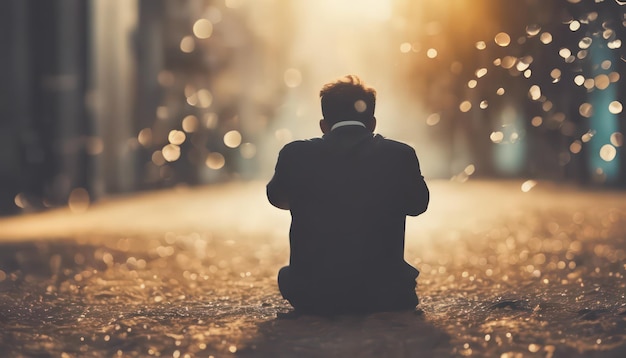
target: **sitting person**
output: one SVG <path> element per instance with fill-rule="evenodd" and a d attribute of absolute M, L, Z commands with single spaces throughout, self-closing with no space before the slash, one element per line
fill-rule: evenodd
<path fill-rule="evenodd" d="M 421 173 L 418 160 L 414 150 L 408 145 L 373 134 L 376 124 L 374 113 L 376 94 L 374 89 L 366 86 L 357 76 L 350 75 L 324 86 L 320 93 L 323 119 L 319 121 L 323 137 L 291 142 L 280 151 L 274 174 L 267 186 L 267 197 L 271 204 L 281 209 L 290 210 L 292 218 L 290 233 L 290 265 L 280 269 L 277 282 L 282 296 L 290 302 L 297 312 L 317 314 L 361 313 L 415 309 L 419 301 L 415 291 L 418 271 L 404 260 L 405 223 L 406 216 L 416 216 L 426 211 L 429 201 L 429 191 Z"/>

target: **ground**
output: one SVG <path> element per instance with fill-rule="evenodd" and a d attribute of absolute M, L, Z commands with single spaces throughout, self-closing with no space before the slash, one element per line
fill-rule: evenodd
<path fill-rule="evenodd" d="M 292 316 L 290 306 L 280 297 L 275 280 L 277 270 L 287 262 L 289 214 L 266 204 L 262 182 L 235 183 L 195 188 L 182 188 L 100 200 L 85 211 L 78 207 L 0 219 L 0 352 L 7 356 L 104 357 L 119 356 L 204 357 L 346 357 L 482 356 L 499 357 L 542 356 L 566 357 L 575 356 L 626 357 L 626 192 L 592 190 L 542 182 L 524 193 L 521 182 L 470 181 L 464 184 L 431 180 L 432 203 L 427 214 L 407 220 L 406 260 L 422 271 L 418 281 L 419 311 L 332 317 Z"/>

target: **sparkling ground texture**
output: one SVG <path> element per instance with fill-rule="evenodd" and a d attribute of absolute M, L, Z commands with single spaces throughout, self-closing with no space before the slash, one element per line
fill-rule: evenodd
<path fill-rule="evenodd" d="M 0 220 L 0 350 L 3 356 L 72 357 L 347 357 L 483 356 L 498 357 L 625 357 L 626 353 L 626 192 L 589 190 L 539 181 L 528 193 L 521 190 L 522 181 L 471 181 L 462 184 L 444 181 L 429 182 L 433 201 L 427 214 L 407 220 L 406 260 L 422 271 L 417 285 L 421 311 L 333 317 L 292 316 L 290 306 L 280 297 L 275 280 L 277 270 L 287 262 L 289 213 L 272 208 L 265 200 L 263 182 L 234 183 L 202 188 L 182 188 L 99 201 L 86 211 L 63 209 Z"/>

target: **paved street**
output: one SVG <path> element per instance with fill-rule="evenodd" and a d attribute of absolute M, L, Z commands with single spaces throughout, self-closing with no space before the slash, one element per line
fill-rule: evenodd
<path fill-rule="evenodd" d="M 445 181 L 430 181 L 432 200 L 428 213 L 407 221 L 406 259 L 422 271 L 418 281 L 421 311 L 327 318 L 289 316 L 290 308 L 280 296 L 274 280 L 278 269 L 287 262 L 289 213 L 272 208 L 265 200 L 263 182 L 233 183 L 208 187 L 176 189 L 101 200 L 84 211 L 81 207 L 0 219 L 0 351 L 10 356 L 47 356 L 274 357 L 285 357 L 471 356 L 594 356 L 623 357 L 626 349 L 626 192 L 587 190 L 540 181 L 534 188 L 522 181 L 470 181 L 462 184 Z"/>

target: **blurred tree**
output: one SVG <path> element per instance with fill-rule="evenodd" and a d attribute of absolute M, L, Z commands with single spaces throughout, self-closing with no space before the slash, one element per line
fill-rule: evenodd
<path fill-rule="evenodd" d="M 472 162 L 478 175 L 519 176 L 611 184 L 625 183 L 622 147 L 624 128 L 620 101 L 624 80 L 619 79 L 625 58 L 621 46 L 624 30 L 624 7 L 618 1 L 540 0 L 510 1 L 482 0 L 447 2 L 421 2 L 399 1 L 399 12 L 404 18 L 398 32 L 405 42 L 400 49 L 408 55 L 399 70 L 411 78 L 408 90 L 423 101 L 436 116 L 428 118 L 429 130 L 445 143 L 451 175 L 464 181 L 469 175 L 462 169 Z M 465 158 L 465 165 L 454 165 L 458 157 Z M 604 134 L 599 135 L 599 128 L 603 128 Z"/>

